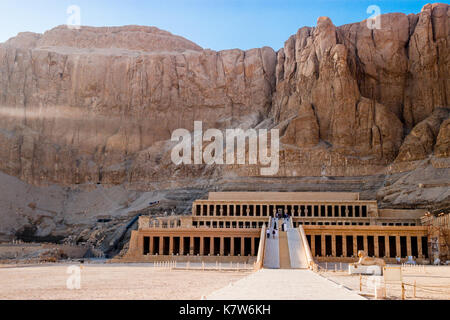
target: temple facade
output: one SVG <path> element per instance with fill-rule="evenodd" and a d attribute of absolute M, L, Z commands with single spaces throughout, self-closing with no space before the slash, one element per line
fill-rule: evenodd
<path fill-rule="evenodd" d="M 300 227 L 306 236 L 309 249 L 316 261 L 338 261 L 347 262 L 354 261 L 358 251 L 363 250 L 370 256 L 383 258 L 389 263 L 412 256 L 417 260 L 429 259 L 429 229 L 421 223 L 425 210 L 399 210 L 379 209 L 376 201 L 361 200 L 358 193 L 320 192 L 210 192 L 207 199 L 200 199 L 193 202 L 191 216 L 172 216 L 162 217 L 140 216 L 138 230 L 132 232 L 129 249 L 124 259 L 131 261 L 160 261 L 169 259 L 182 261 L 229 262 L 255 262 L 258 254 L 264 251 L 264 241 L 266 230 L 271 227 L 270 223 L 272 218 L 278 215 L 289 216 L 290 227 L 296 229 Z"/>

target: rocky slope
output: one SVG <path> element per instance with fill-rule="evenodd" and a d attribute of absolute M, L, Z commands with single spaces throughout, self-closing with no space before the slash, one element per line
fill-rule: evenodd
<path fill-rule="evenodd" d="M 0 235 L 27 234 L 37 238 L 58 239 L 70 236 L 110 243 L 108 235 L 122 226 L 139 212 L 146 212 L 150 201 L 163 200 L 158 210 L 169 210 L 176 206 L 180 213 L 189 211 L 189 202 L 211 190 L 327 190 L 360 191 L 364 198 L 377 198 L 382 206 L 408 207 L 446 206 L 449 202 L 450 160 L 449 78 L 450 6 L 446 4 L 428 4 L 417 14 L 392 13 L 381 16 L 381 30 L 370 30 L 365 21 L 337 27 L 328 17 L 319 18 L 316 27 L 304 27 L 288 39 L 279 52 L 267 47 L 243 51 L 238 49 L 221 51 L 205 50 L 188 40 L 153 27 L 130 26 L 109 28 L 82 27 L 79 31 L 60 26 L 43 34 L 23 33 L 0 45 L 0 159 L 1 181 L 5 191 L 0 197 Z M 171 133 L 178 128 L 193 129 L 194 120 L 203 122 L 203 128 L 279 128 L 281 137 L 280 169 L 275 177 L 260 177 L 258 166 L 176 166 L 170 161 Z M 101 217 L 111 219 L 106 226 L 95 226 Z"/>

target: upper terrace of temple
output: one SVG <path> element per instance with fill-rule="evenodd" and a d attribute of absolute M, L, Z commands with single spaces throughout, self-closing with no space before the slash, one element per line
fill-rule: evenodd
<path fill-rule="evenodd" d="M 419 225 L 420 217 L 424 214 L 423 210 L 407 210 L 379 209 L 376 200 L 360 200 L 359 193 L 327 192 L 210 192 L 207 199 L 200 199 L 193 202 L 191 216 L 177 217 L 163 217 L 159 218 L 141 217 L 140 228 L 167 227 L 165 228 L 183 227 L 238 228 L 260 228 L 267 223 L 269 217 L 274 217 L 277 212 L 285 213 L 293 218 L 294 227 L 301 225 L 321 225 L 364 226 L 373 225 L 396 226 L 410 226 Z"/>
<path fill-rule="evenodd" d="M 208 195 L 208 200 L 215 201 L 290 201 L 359 201 L 359 193 L 341 192 L 210 192 Z"/>

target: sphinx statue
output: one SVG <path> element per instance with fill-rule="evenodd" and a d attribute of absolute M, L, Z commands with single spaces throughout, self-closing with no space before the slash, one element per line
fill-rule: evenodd
<path fill-rule="evenodd" d="M 360 250 L 358 253 L 359 261 L 353 265 L 357 265 L 370 266 L 376 265 L 382 267 L 384 267 L 386 264 L 384 260 L 383 259 L 377 258 L 368 257 L 365 251 Z"/>

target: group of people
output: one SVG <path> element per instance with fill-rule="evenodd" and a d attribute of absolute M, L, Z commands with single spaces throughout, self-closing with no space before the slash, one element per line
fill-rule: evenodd
<path fill-rule="evenodd" d="M 288 214 L 278 211 L 275 216 L 276 217 L 272 218 L 271 222 L 268 228 L 267 229 L 267 237 L 268 239 L 272 235 L 275 240 L 278 232 L 278 227 L 281 227 L 281 231 L 285 232 L 287 229 L 289 221 L 290 218 Z M 281 222 L 279 221 L 282 220 Z"/>

